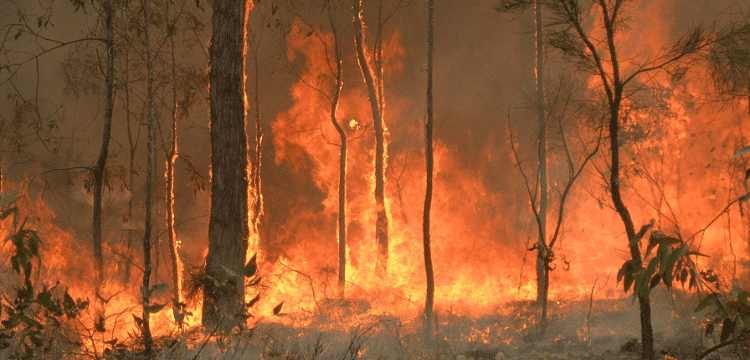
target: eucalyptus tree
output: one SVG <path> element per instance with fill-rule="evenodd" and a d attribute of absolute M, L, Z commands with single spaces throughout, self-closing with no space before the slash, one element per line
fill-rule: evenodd
<path fill-rule="evenodd" d="M 562 53 L 565 59 L 579 70 L 595 77 L 599 83 L 595 90 L 602 96 L 606 105 L 606 136 L 609 141 L 609 160 L 610 174 L 606 181 L 613 205 L 624 226 L 631 258 L 620 272 L 632 279 L 637 273 L 639 278 L 650 271 L 642 270 L 644 261 L 640 248 L 640 241 L 654 223 L 646 224 L 638 231 L 622 196 L 620 169 L 621 130 L 624 100 L 639 88 L 639 82 L 648 81 L 648 76 L 672 66 L 705 49 L 711 44 L 711 39 L 703 27 L 695 27 L 680 38 L 653 56 L 633 54 L 624 59 L 617 34 L 622 29 L 626 16 L 627 5 L 634 1 L 620 0 L 561 0 L 543 2 L 551 19 L 550 23 L 549 44 Z M 654 360 L 653 332 L 647 280 L 644 291 L 640 285 L 635 288 L 640 308 L 640 320 L 643 349 L 642 359 Z M 532 5 L 534 1 L 524 0 L 503 0 L 499 7 L 504 10 L 522 10 Z M 592 32 L 592 27 L 596 27 L 599 32 Z"/>
<path fill-rule="evenodd" d="M 243 52 L 246 36 L 246 12 L 250 10 L 244 0 L 229 0 L 213 2 L 212 37 L 209 51 L 210 57 L 210 104 L 211 118 L 210 131 L 211 153 L 211 207 L 208 233 L 209 247 L 206 259 L 206 277 L 211 280 L 205 282 L 202 323 L 205 327 L 229 330 L 244 323 L 245 306 L 243 273 L 249 237 L 248 211 L 247 141 L 244 96 L 245 92 L 244 82 L 245 58 Z"/>

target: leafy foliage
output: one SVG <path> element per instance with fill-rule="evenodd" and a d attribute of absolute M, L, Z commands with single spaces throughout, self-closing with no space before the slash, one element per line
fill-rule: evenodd
<path fill-rule="evenodd" d="M 648 258 L 655 248 L 657 253 L 650 259 L 645 267 L 636 259 L 627 260 L 618 272 L 617 279 L 618 283 L 623 282 L 624 291 L 629 291 L 632 286 L 634 298 L 640 296 L 648 299 L 651 289 L 655 288 L 659 283 L 663 283 L 667 288 L 671 288 L 675 281 L 679 281 L 683 287 L 687 284 L 688 288 L 702 288 L 701 277 L 694 262 L 690 258 L 690 256 L 707 256 L 695 251 L 690 251 L 689 246 L 686 242 L 679 238 L 668 236 L 655 229 L 650 235 L 644 259 Z"/>
<path fill-rule="evenodd" d="M 5 315 L 0 323 L 0 349 L 5 349 L 15 345 L 14 358 L 23 359 L 31 359 L 52 349 L 57 345 L 54 340 L 44 337 L 45 330 L 60 327 L 63 321 L 77 318 L 81 311 L 88 307 L 90 301 L 78 299 L 74 300 L 68 292 L 58 290 L 59 283 L 51 288 L 43 285 L 41 291 L 37 292 L 31 278 L 34 258 L 41 264 L 39 249 L 42 243 L 38 233 L 34 230 L 25 228 L 25 221 L 19 224 L 19 211 L 15 203 L 18 197 L 16 191 L 5 194 L 0 193 L 0 204 L 3 208 L 0 212 L 0 221 L 13 214 L 13 232 L 4 240 L 12 243 L 13 253 L 10 259 L 13 271 L 23 278 L 23 285 L 16 288 L 15 300 L 11 301 L 4 296 L 0 299 L 0 316 Z"/>
<path fill-rule="evenodd" d="M 750 291 L 745 290 L 740 288 L 738 284 L 734 283 L 732 289 L 727 293 L 723 292 L 718 275 L 711 270 L 707 270 L 701 273 L 702 278 L 708 286 L 711 292 L 704 297 L 696 307 L 695 312 L 700 312 L 706 309 L 711 309 L 707 314 L 711 317 L 706 324 L 705 329 L 705 336 L 711 336 L 716 328 L 716 324 L 721 323 L 721 332 L 719 338 L 722 344 L 730 344 L 739 339 L 747 338 L 750 334 Z"/>

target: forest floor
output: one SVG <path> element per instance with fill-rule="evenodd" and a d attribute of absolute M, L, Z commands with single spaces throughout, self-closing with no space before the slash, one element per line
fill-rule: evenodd
<path fill-rule="evenodd" d="M 183 335 L 182 339 L 161 338 L 160 359 L 298 359 L 303 360 L 326 359 L 416 359 L 485 360 L 508 359 L 530 360 L 577 359 L 640 359 L 640 331 L 638 305 L 630 296 L 618 300 L 582 300 L 550 303 L 550 320 L 544 333 L 534 319 L 536 311 L 528 302 L 509 303 L 492 315 L 475 316 L 463 315 L 455 311 L 438 311 L 438 341 L 425 341 L 422 321 L 386 315 L 372 315 L 361 302 L 336 303 L 312 315 L 286 314 L 261 321 L 251 330 L 238 334 L 207 337 L 201 330 Z M 653 320 L 657 359 L 695 359 L 697 355 L 718 343 L 718 329 L 710 337 L 705 337 L 706 311 L 696 314 L 693 310 L 697 302 L 695 295 L 656 289 L 652 292 Z M 747 344 L 725 347 L 707 359 L 750 359 Z M 108 355 L 112 359 L 132 359 L 128 351 Z"/>

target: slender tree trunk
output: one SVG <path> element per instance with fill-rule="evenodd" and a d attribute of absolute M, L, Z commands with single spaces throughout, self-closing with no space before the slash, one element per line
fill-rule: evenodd
<path fill-rule="evenodd" d="M 204 288 L 203 325 L 208 328 L 217 328 L 224 332 L 244 324 L 244 280 L 242 276 L 249 239 L 248 212 L 247 142 L 244 99 L 244 59 L 243 52 L 246 4 L 244 0 L 214 1 L 212 39 L 210 49 L 210 94 L 211 124 L 210 129 L 212 178 L 211 185 L 211 211 L 209 223 L 209 249 L 206 261 L 206 276 L 216 280 L 207 282 Z M 214 284 L 226 284 L 221 287 Z"/>
<path fill-rule="evenodd" d="M 111 0 L 105 0 L 103 4 L 105 19 L 105 23 L 106 33 L 105 42 L 107 50 L 107 68 L 105 78 L 105 103 L 104 126 L 100 151 L 98 159 L 93 169 L 94 186 L 93 203 L 93 212 L 92 231 L 94 254 L 96 264 L 97 276 L 97 290 L 99 289 L 104 279 L 103 259 L 102 242 L 102 208 L 103 186 L 103 177 L 107 159 L 113 113 L 114 101 L 114 36 L 113 21 L 114 11 Z"/>
<path fill-rule="evenodd" d="M 384 276 L 387 272 L 388 253 L 389 249 L 388 228 L 388 221 L 386 209 L 384 188 L 385 182 L 385 128 L 380 105 L 381 100 L 378 96 L 372 71 L 365 55 L 362 12 L 362 0 L 354 0 L 355 43 L 359 65 L 365 81 L 372 112 L 376 143 L 375 160 L 375 193 L 376 209 L 376 239 L 379 257 L 377 268 L 380 275 Z"/>
<path fill-rule="evenodd" d="M 337 119 L 336 112 L 338 107 L 341 90 L 343 86 L 341 56 L 337 28 L 334 21 L 334 15 L 330 0 L 327 1 L 329 21 L 332 31 L 334 46 L 334 59 L 336 63 L 335 72 L 335 86 L 331 103 L 331 121 L 336 130 L 339 135 L 340 142 L 338 200 L 338 251 L 339 261 L 338 288 L 339 298 L 345 299 L 346 264 L 347 227 L 346 218 L 346 183 L 347 161 L 347 136 L 345 131 Z"/>
<path fill-rule="evenodd" d="M 125 85 L 123 89 L 125 93 L 125 117 L 126 121 L 129 150 L 129 162 L 128 185 L 130 189 L 131 195 L 128 201 L 128 208 L 127 212 L 128 224 L 125 262 L 124 277 L 124 284 L 130 284 L 131 271 L 133 259 L 131 255 L 132 245 L 134 237 L 134 227 L 133 211 L 135 184 L 134 178 L 135 166 L 135 159 L 138 139 L 140 131 L 140 124 L 138 127 L 139 131 L 134 138 L 131 126 L 132 115 L 130 110 L 129 59 L 129 47 L 126 47 L 124 53 L 125 58 L 124 76 Z"/>
<path fill-rule="evenodd" d="M 607 36 L 607 43 L 612 71 L 611 79 L 600 69 L 600 76 L 604 84 L 611 84 L 611 86 L 606 86 L 609 109 L 609 132 L 611 159 L 611 170 L 609 184 L 613 204 L 625 227 L 632 259 L 636 261 L 636 267 L 642 267 L 643 261 L 636 235 L 635 226 L 629 212 L 622 199 L 620 184 L 619 126 L 621 105 L 623 100 L 624 86 L 620 72 L 615 41 L 615 18 L 618 14 L 617 8 L 612 9 L 611 15 L 604 2 L 600 4 L 603 15 L 603 21 Z M 653 330 L 651 320 L 651 309 L 649 299 L 638 295 L 643 349 L 642 360 L 653 360 L 655 357 L 653 343 Z"/>
<path fill-rule="evenodd" d="M 142 316 L 142 328 L 144 339 L 144 351 L 147 357 L 151 355 L 153 344 L 150 328 L 150 323 L 148 307 L 150 303 L 151 250 L 151 246 L 153 195 L 153 183 L 154 143 L 153 84 L 153 61 L 150 48 L 150 24 L 149 1 L 142 1 L 144 21 L 144 37 L 146 52 L 147 80 L 147 102 L 148 130 L 146 150 L 147 154 L 147 175 L 145 205 L 145 225 L 143 241 L 144 270 L 142 284 L 142 303 L 143 309 Z"/>
<path fill-rule="evenodd" d="M 547 244 L 547 234 L 546 230 L 547 224 L 548 195 L 546 130 L 544 74 L 544 47 L 542 13 L 542 5 L 539 0 L 535 0 L 536 47 L 536 67 L 535 71 L 538 121 L 539 131 L 539 146 L 538 150 L 539 164 L 539 191 L 540 191 L 538 235 L 536 268 L 537 276 L 537 301 L 541 307 L 541 324 L 543 330 L 546 326 L 548 299 L 549 277 L 549 250 Z"/>
<path fill-rule="evenodd" d="M 171 145 L 167 155 L 165 176 L 166 184 L 166 217 L 172 274 L 173 290 L 173 310 L 175 319 L 180 326 L 183 318 L 185 304 L 182 293 L 182 282 L 183 266 L 179 253 L 181 246 L 181 242 L 177 237 L 175 226 L 174 193 L 175 175 L 174 167 L 178 156 L 178 152 L 177 113 L 178 109 L 177 96 L 177 84 L 175 51 L 174 36 L 170 36 L 170 40 L 171 44 L 173 96 L 172 107 L 171 132 Z"/>
<path fill-rule="evenodd" d="M 429 0 L 428 7 L 428 34 L 427 39 L 428 51 L 427 74 L 427 120 L 425 126 L 425 149 L 426 171 L 426 186 L 423 216 L 423 245 L 425 266 L 427 285 L 426 289 L 425 316 L 425 323 L 426 327 L 429 331 L 428 336 L 432 337 L 432 326 L 434 295 L 434 274 L 431 254 L 430 231 L 430 220 L 433 185 L 433 168 L 434 164 L 433 153 L 433 126 L 434 122 L 433 103 L 433 56 L 434 8 L 434 0 Z"/>

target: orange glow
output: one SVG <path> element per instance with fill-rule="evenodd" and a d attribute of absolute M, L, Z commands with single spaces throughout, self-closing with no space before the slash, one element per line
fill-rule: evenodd
<path fill-rule="evenodd" d="M 424 305 L 425 275 L 422 248 L 422 214 L 424 191 L 423 114 L 412 109 L 418 102 L 396 85 L 409 69 L 408 34 L 397 31 L 383 39 L 385 95 L 390 142 L 387 146 L 386 204 L 389 221 L 388 273 L 381 277 L 377 269 L 378 250 L 375 237 L 374 140 L 370 109 L 364 85 L 352 76 L 346 78 L 337 114 L 348 135 L 346 300 L 337 299 L 338 134 L 330 122 L 331 94 L 335 82 L 331 70 L 333 34 L 297 19 L 284 31 L 285 59 L 296 66 L 283 107 L 264 126 L 272 140 L 275 169 L 283 169 L 293 188 L 280 190 L 303 194 L 284 205 L 285 217 L 263 230 L 252 223 L 253 207 L 247 207 L 250 235 L 246 259 L 257 254 L 261 284 L 246 291 L 246 301 L 261 294 L 248 322 L 275 322 L 294 327 L 311 326 L 322 329 L 354 324 L 368 316 L 378 315 L 416 318 Z M 655 96 L 630 96 L 623 100 L 622 184 L 624 200 L 638 228 L 653 218 L 659 231 L 688 240 L 692 248 L 710 256 L 696 259 L 699 267 L 714 269 L 729 281 L 736 277 L 745 282 L 750 256 L 747 218 L 742 218 L 736 205 L 722 213 L 729 202 L 747 192 L 743 179 L 745 168 L 729 157 L 746 144 L 739 135 L 748 121 L 735 111 L 702 105 L 709 84 L 701 74 L 689 74 L 679 81 L 664 72 L 637 81 L 648 82 Z M 470 317 L 504 314 L 510 303 L 536 300 L 535 253 L 527 250 L 537 237 L 530 201 L 516 163 L 509 154 L 508 129 L 501 115 L 490 114 L 484 128 L 461 127 L 465 117 L 440 113 L 436 124 L 434 189 L 431 232 L 436 285 L 435 312 Z M 579 178 L 569 197 L 550 282 L 550 302 L 588 299 L 596 281 L 595 300 L 626 298 L 615 275 L 629 257 L 623 224 L 612 207 L 604 178 L 609 173 L 606 145 Z M 94 270 L 92 261 L 77 261 L 90 253 L 86 240 L 54 225 L 54 212 L 41 200 L 22 199 L 31 225 L 40 230 L 44 244 L 39 279 L 50 282 L 60 279 L 74 298 L 94 300 L 95 290 L 88 277 Z M 111 339 L 127 339 L 138 330 L 132 315 L 141 316 L 140 289 L 119 279 L 121 261 L 115 256 L 131 252 L 113 236 L 105 246 L 109 279 L 98 296 L 105 300 L 100 308 L 89 307 L 76 325 L 84 332 L 94 329 L 100 315 L 104 316 L 106 332 L 92 332 L 84 345 L 101 353 Z M 630 73 L 642 65 L 633 59 L 651 59 L 663 50 L 662 42 L 672 29 L 666 1 L 658 0 L 628 11 L 647 15 L 627 18 L 629 28 L 618 33 L 622 73 Z M 169 303 L 171 291 L 155 292 L 151 301 L 168 306 L 151 316 L 154 337 L 200 328 L 201 300 L 190 302 L 184 329 L 177 329 Z M 566 170 L 560 144 L 550 141 L 550 195 L 558 196 Z M 484 325 L 462 335 L 468 341 L 491 344 L 503 333 L 517 330 Z M 205 242 L 182 233 L 184 253 L 206 254 Z M 248 21 L 256 3 L 246 0 L 243 56 L 249 54 Z M 246 63 L 243 67 L 243 89 L 246 124 L 251 107 L 246 87 L 248 77 Z M 582 78 L 588 91 L 602 92 L 601 77 Z M 520 120 L 509 125 L 514 133 L 529 135 L 529 125 Z M 352 72 L 357 60 L 350 54 L 344 55 L 347 71 Z M 515 139 L 521 148 L 533 142 L 528 136 Z M 284 302 L 280 317 L 271 315 L 280 302 Z M 603 40 L 600 28 L 591 31 L 592 38 Z M 256 193 L 248 186 L 248 199 L 251 204 Z M 741 99 L 735 105 L 748 108 L 748 99 Z M 253 168 L 249 159 L 247 171 L 249 180 Z M 266 196 L 269 203 L 285 201 Z M 460 108 L 460 100 L 446 107 Z M 536 161 L 526 157 L 523 167 Z M 580 340 L 590 336 L 579 330 Z M 486 138 L 471 132 L 488 132 Z M 605 59 L 605 71 L 613 70 Z M 593 135 L 581 133 L 582 141 Z M 529 319 L 522 329 L 533 326 Z"/>

